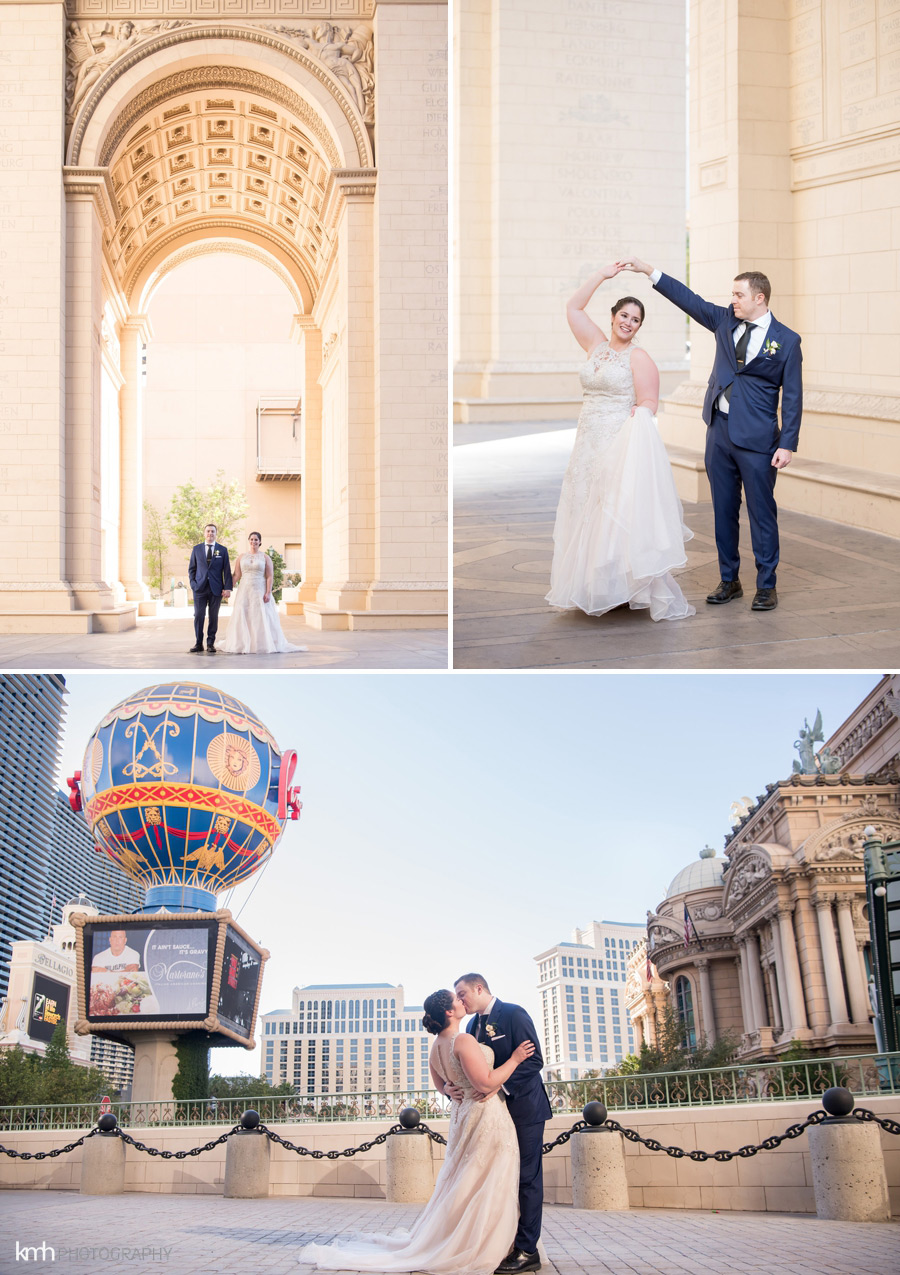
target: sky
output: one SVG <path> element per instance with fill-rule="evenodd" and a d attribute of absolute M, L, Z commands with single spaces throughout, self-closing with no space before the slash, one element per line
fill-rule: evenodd
<path fill-rule="evenodd" d="M 784 674 L 358 675 L 251 673 L 205 677 L 252 708 L 272 731 L 281 749 L 296 748 L 303 809 L 300 821 L 289 823 L 266 868 L 220 901 L 268 951 L 260 1012 L 289 1007 L 292 988 L 310 983 L 383 982 L 403 984 L 408 1005 L 473 968 L 486 976 L 497 995 L 537 1011 L 534 957 L 592 920 L 640 922 L 660 903 L 672 878 L 708 844 L 721 854 L 734 800 L 762 794 L 766 784 L 790 775 L 799 728 L 821 708 L 826 739 L 879 681 L 878 674 Z M 67 674 L 67 718 L 59 785 L 80 766 L 86 742 L 104 712 L 132 692 L 165 678 L 116 674 Z M 259 1072 L 259 1050 L 214 1049 L 212 1070 L 226 1074 Z"/>

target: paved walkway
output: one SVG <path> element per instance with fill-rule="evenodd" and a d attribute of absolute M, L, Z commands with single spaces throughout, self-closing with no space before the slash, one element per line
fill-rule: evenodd
<path fill-rule="evenodd" d="M 547 422 L 516 426 L 457 426 L 454 453 L 454 522 L 456 545 L 454 667 L 466 669 L 627 669 L 894 668 L 900 658 L 900 544 L 895 539 L 782 510 L 778 610 L 759 614 L 749 610 L 756 583 L 746 517 L 742 529 L 744 598 L 721 607 L 707 606 L 705 596 L 719 580 L 711 505 L 685 505 L 685 517 L 695 536 L 688 544 L 688 566 L 677 578 L 698 615 L 688 620 L 654 623 L 647 612 L 620 608 L 602 617 L 552 611 L 543 600 L 549 586 L 553 523 L 562 478 L 574 438 L 573 424 Z"/>
<path fill-rule="evenodd" d="M 311 1275 L 312 1267 L 298 1263 L 297 1252 L 308 1241 L 326 1242 L 348 1232 L 389 1231 L 411 1225 L 419 1206 L 393 1205 L 381 1201 L 279 1198 L 263 1200 L 227 1200 L 217 1195 L 169 1195 L 134 1193 L 113 1197 L 89 1197 L 61 1191 L 3 1191 L 0 1201 L 5 1223 L 0 1234 L 0 1273 L 21 1272 L 27 1264 L 16 1257 L 16 1244 L 38 1247 L 38 1258 L 30 1257 L 26 1269 L 59 1269 L 70 1275 L 169 1273 L 176 1275 Z M 598 1213 L 551 1206 L 544 1212 L 545 1275 L 841 1275 L 885 1275 L 900 1268 L 900 1224 L 828 1223 L 806 1215 L 639 1210 L 622 1213 Z"/>
<path fill-rule="evenodd" d="M 447 632 L 443 629 L 344 632 L 322 631 L 306 627 L 301 617 L 280 616 L 287 641 L 310 648 L 306 653 L 259 656 L 227 655 L 220 651 L 215 657 L 187 654 L 193 642 L 193 611 L 185 609 L 159 617 L 139 617 L 136 628 L 117 634 L 0 636 L 0 667 L 8 669 L 49 669 L 56 671 L 99 669 L 179 669 L 206 680 L 213 671 L 332 669 L 447 669 Z M 228 620 L 223 616 L 219 629 L 220 642 L 227 632 Z"/>

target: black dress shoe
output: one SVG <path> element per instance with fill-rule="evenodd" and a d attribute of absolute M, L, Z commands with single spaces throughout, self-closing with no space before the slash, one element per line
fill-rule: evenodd
<path fill-rule="evenodd" d="M 769 611 L 775 609 L 777 605 L 777 597 L 776 590 L 774 587 L 769 589 L 757 589 L 750 609 L 757 611 Z"/>
<path fill-rule="evenodd" d="M 212 645 L 206 647 L 206 654 L 213 655 L 217 654 L 216 646 Z"/>
<path fill-rule="evenodd" d="M 495 1271 L 495 1275 L 517 1275 L 521 1272 L 537 1271 L 542 1269 L 538 1252 L 528 1253 L 518 1249 L 514 1250 L 503 1260 Z"/>
<path fill-rule="evenodd" d="M 727 581 L 721 580 L 715 591 L 708 595 L 706 599 L 707 603 L 712 604 L 722 604 L 743 596 L 743 591 L 739 579 L 732 581 Z"/>
<path fill-rule="evenodd" d="M 188 653 L 202 653 L 204 649 L 202 645 L 196 645 L 190 648 Z"/>

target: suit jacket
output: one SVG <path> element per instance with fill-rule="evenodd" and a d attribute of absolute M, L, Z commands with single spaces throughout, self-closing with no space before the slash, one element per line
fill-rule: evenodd
<path fill-rule="evenodd" d="M 204 543 L 194 546 L 189 563 L 189 580 L 191 589 L 195 593 L 208 589 L 214 596 L 221 596 L 224 590 L 232 591 L 232 577 L 228 549 L 219 543 L 212 544 L 213 556 L 209 569 L 207 569 L 206 554 L 207 545 Z"/>
<path fill-rule="evenodd" d="M 772 317 L 763 347 L 753 359 L 738 371 L 734 345 L 734 331 L 742 321 L 736 318 L 732 306 L 724 307 L 709 303 L 672 277 L 662 274 L 654 287 L 697 322 L 716 334 L 716 352 L 703 407 L 703 418 L 707 425 L 712 424 L 712 414 L 721 391 L 732 384 L 729 401 L 728 432 L 733 444 L 754 451 L 772 453 L 779 447 L 796 451 L 802 415 L 801 337 Z M 781 393 L 781 430 L 778 423 L 779 389 Z M 778 346 L 766 354 L 766 347 Z"/>
<path fill-rule="evenodd" d="M 503 1086 L 506 1093 L 509 1113 L 517 1126 L 542 1123 L 551 1117 L 552 1111 L 540 1074 L 543 1063 L 538 1036 L 532 1020 L 523 1007 L 510 1003 L 505 1003 L 496 998 L 486 1023 L 483 1042 L 491 1047 L 497 1067 L 508 1061 L 514 1049 L 527 1038 L 535 1044 L 535 1053 L 519 1065 Z M 477 1035 L 477 1016 L 472 1018 L 467 1029 L 470 1034 Z"/>

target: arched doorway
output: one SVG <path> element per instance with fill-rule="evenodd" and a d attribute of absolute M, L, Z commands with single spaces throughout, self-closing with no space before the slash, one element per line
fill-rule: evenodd
<path fill-rule="evenodd" d="M 276 271 L 296 301 L 294 329 L 305 386 L 302 473 L 303 602 L 308 622 L 325 628 L 433 626 L 445 610 L 446 520 L 445 424 L 446 246 L 441 206 L 446 197 L 446 137 L 421 145 L 434 99 L 402 93 L 412 65 L 430 62 L 446 74 L 446 7 L 439 3 L 411 6 L 386 0 L 336 0 L 315 5 L 315 20 L 302 21 L 306 2 L 228 3 L 228 18 L 194 19 L 210 6 L 160 3 L 162 18 L 129 17 L 120 1 L 75 0 L 66 29 L 66 161 L 61 175 L 66 209 L 59 244 L 64 257 L 61 462 L 44 481 L 44 500 L 60 505 L 60 525 L 49 536 L 41 605 L 49 617 L 84 617 L 89 630 L 127 627 L 147 598 L 142 549 L 142 360 L 152 334 L 146 311 L 155 286 L 187 255 L 222 250 L 252 254 Z M 23 586 L 35 563 L 22 560 L 0 591 L 6 612 L 30 610 L 36 594 Z M 413 13 L 418 50 L 408 37 Z"/>

